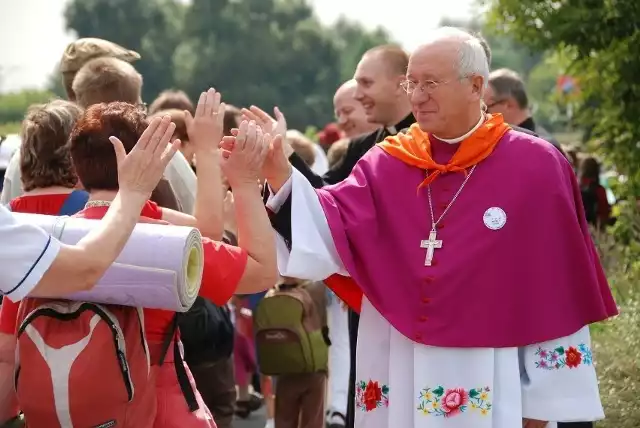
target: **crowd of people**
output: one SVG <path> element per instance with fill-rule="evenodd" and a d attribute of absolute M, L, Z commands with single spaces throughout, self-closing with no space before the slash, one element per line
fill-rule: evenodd
<path fill-rule="evenodd" d="M 603 416 L 591 356 L 588 324 L 613 316 L 616 311 L 586 225 L 598 227 L 611 223 L 611 210 L 597 160 L 563 148 L 551 135 L 535 123 L 522 79 L 512 70 L 489 71 L 492 51 L 482 38 L 457 29 L 438 29 L 411 56 L 396 45 L 381 45 L 365 52 L 351 79 L 337 89 L 333 99 L 336 121 L 323 129 L 315 142 L 299 130 L 288 129 L 284 111 L 224 104 L 224 88 L 204 90 L 195 103 L 181 90 L 167 89 L 148 105 L 141 98 L 143 78 L 134 67 L 140 55 L 103 39 L 79 39 L 65 48 L 60 67 L 68 99 L 31 106 L 24 119 L 18 145 L 6 155 L 0 222 L 3 303 L 0 308 L 0 422 L 26 423 L 31 427 L 232 427 L 234 417 L 246 418 L 264 405 L 268 428 L 419 427 L 428 415 L 434 427 L 504 428 L 587 427 Z M 187 314 L 143 307 L 139 320 L 149 354 L 149 372 L 132 374 L 138 381 L 135 396 L 105 398 L 96 389 L 111 391 L 107 357 L 98 354 L 65 391 L 66 417 L 58 399 L 41 392 L 24 357 L 16 358 L 16 349 L 23 349 L 25 318 L 46 299 L 91 288 L 119 254 L 137 222 L 198 227 L 203 237 L 204 265 L 199 297 Z M 74 246 L 60 244 L 41 230 L 17 222 L 8 211 L 101 220 L 100 226 Z M 530 195 L 537 198 L 538 209 L 526 212 Z M 56 391 L 54 369 L 44 382 Z M 488 251 L 497 262 L 479 262 Z M 557 251 L 542 252 L 553 239 Z M 447 234 L 459 227 L 459 239 Z M 549 315 L 534 321 L 535 311 Z"/>

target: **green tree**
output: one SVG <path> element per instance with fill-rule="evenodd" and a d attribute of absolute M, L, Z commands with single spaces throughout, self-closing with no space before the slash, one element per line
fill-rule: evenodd
<path fill-rule="evenodd" d="M 136 68 L 144 77 L 143 97 L 147 100 L 154 98 L 161 90 L 174 86 L 173 64 L 173 54 L 179 42 L 184 10 L 185 6 L 177 0 L 73 0 L 68 4 L 65 14 L 67 29 L 73 30 L 80 37 L 95 37 L 112 41 L 140 53 L 142 59 L 135 64 Z"/>
<path fill-rule="evenodd" d="M 356 67 L 362 56 L 366 51 L 376 46 L 393 42 L 387 32 L 383 28 L 378 28 L 370 32 L 363 28 L 360 24 L 342 17 L 328 30 L 333 33 L 336 45 L 341 52 L 340 69 L 341 80 L 345 81 L 352 78 Z"/>
<path fill-rule="evenodd" d="M 56 98 L 55 94 L 48 91 L 32 90 L 24 90 L 24 91 L 9 93 L 0 95 L 0 124 L 4 123 L 21 122 L 23 119 L 28 108 L 33 104 L 45 103 Z"/>
<path fill-rule="evenodd" d="M 627 189 L 630 195 L 640 196 L 640 151 L 638 145 L 640 138 L 640 82 L 637 77 L 637 71 L 640 67 L 640 29 L 637 24 L 640 20 L 640 3 L 634 0 L 563 2 L 552 0 L 490 0 L 490 22 L 495 28 L 534 49 L 561 51 L 571 62 L 567 71 L 578 80 L 582 105 L 578 119 L 583 126 L 587 127 L 592 138 L 600 141 L 599 150 L 627 179 Z"/>
<path fill-rule="evenodd" d="M 488 43 L 492 52 L 492 60 L 491 69 L 508 68 L 520 73 L 524 80 L 527 80 L 531 71 L 540 63 L 544 55 L 544 50 L 533 50 L 507 35 L 499 33 L 490 25 L 481 20 L 464 20 L 448 18 L 443 18 L 439 25 L 465 28 L 471 31 L 482 35 Z"/>
<path fill-rule="evenodd" d="M 340 81 L 338 65 L 341 58 L 328 31 L 319 22 L 308 4 L 301 0 L 274 1 L 270 0 L 239 0 L 232 2 L 217 0 L 194 0 L 186 16 L 185 36 L 175 56 L 176 75 L 179 85 L 194 96 L 206 86 L 213 86 L 221 90 L 226 101 L 241 106 L 255 104 L 268 109 L 277 104 L 284 111 L 291 126 L 302 129 L 309 123 L 321 124 L 331 119 L 331 97 Z"/>

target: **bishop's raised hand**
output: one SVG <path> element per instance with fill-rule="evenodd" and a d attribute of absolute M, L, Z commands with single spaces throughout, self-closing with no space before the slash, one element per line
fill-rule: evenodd
<path fill-rule="evenodd" d="M 274 111 L 275 119 L 257 106 L 252 106 L 248 109 L 244 108 L 241 110 L 244 120 L 254 120 L 258 126 L 260 126 L 265 134 L 269 134 L 273 136 L 280 135 L 285 137 L 287 130 L 287 125 L 285 116 L 279 109 L 278 107 L 274 107 Z"/>
<path fill-rule="evenodd" d="M 256 186 L 262 171 L 263 166 L 271 145 L 271 138 L 268 134 L 264 134 L 261 128 L 253 121 L 243 121 L 240 125 L 237 135 L 223 137 L 219 147 L 222 149 L 222 169 L 228 180 L 231 187 L 244 184 L 251 183 Z"/>

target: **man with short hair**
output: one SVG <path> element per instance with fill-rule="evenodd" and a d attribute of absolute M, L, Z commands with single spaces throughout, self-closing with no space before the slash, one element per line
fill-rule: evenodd
<path fill-rule="evenodd" d="M 103 57 L 107 57 L 114 58 L 131 63 L 140 59 L 140 55 L 136 52 L 125 48 L 115 43 L 106 40 L 95 38 L 82 38 L 70 43 L 66 48 L 60 62 L 60 71 L 62 75 L 63 83 L 68 98 L 71 102 L 76 100 L 76 95 L 72 87 L 75 76 L 85 63 L 92 59 Z"/>
<path fill-rule="evenodd" d="M 188 111 L 193 115 L 195 112 L 195 108 L 189 96 L 183 90 L 165 90 L 159 94 L 157 98 L 153 101 L 149 107 L 149 114 L 154 114 L 162 110 L 169 110 L 174 109 Z"/>
<path fill-rule="evenodd" d="M 360 102 L 355 97 L 357 89 L 357 83 L 353 78 L 340 86 L 336 92 L 333 99 L 335 115 L 337 119 L 338 127 L 342 130 L 345 137 L 349 138 L 353 138 L 373 132 L 379 125 L 368 121 L 364 108 Z"/>
<path fill-rule="evenodd" d="M 79 81 L 85 83 L 76 83 L 76 89 L 88 92 L 81 95 L 80 105 L 84 107 L 95 103 L 115 101 L 123 101 L 141 105 L 140 94 L 143 79 L 129 63 L 141 58 L 138 54 L 106 40 L 90 38 L 83 38 L 69 44 L 63 54 L 60 65 L 66 92 L 70 100 L 77 101 L 78 94 L 74 90 L 73 83 L 83 66 L 92 61 L 98 61 L 84 70 Z M 172 159 L 165 172 L 166 179 L 162 179 L 153 194 L 153 200 L 168 208 L 177 209 L 189 214 L 193 213 L 195 206 L 196 178 L 189 164 L 181 153 L 177 153 Z M 17 150 L 12 157 L 5 173 L 3 190 L 0 199 L 0 203 L 7 204 L 13 199 L 23 194 L 20 176 L 20 154 Z"/>
<path fill-rule="evenodd" d="M 84 108 L 95 104 L 119 101 L 135 105 L 141 105 L 142 77 L 130 63 L 114 58 L 103 57 L 90 60 L 78 71 L 72 83 L 72 88 L 76 96 L 76 102 Z"/>
<path fill-rule="evenodd" d="M 60 61 L 60 69 L 63 84 L 67 97 L 71 101 L 75 101 L 76 97 L 72 87 L 73 80 L 77 72 L 85 63 L 91 59 L 101 57 L 110 57 L 129 62 L 133 62 L 140 59 L 140 55 L 136 52 L 127 49 L 110 41 L 94 38 L 81 38 L 67 45 Z M 12 200 L 22 195 L 23 193 L 20 176 L 20 159 L 19 150 L 15 150 L 11 155 L 10 161 L 6 167 L 0 199 L 0 204 L 7 204 Z"/>
<path fill-rule="evenodd" d="M 512 70 L 505 68 L 493 71 L 489 76 L 488 86 L 485 95 L 485 101 L 488 112 L 502 114 L 506 122 L 514 126 L 526 129 L 535 133 L 558 148 L 560 148 L 559 142 L 548 132 L 543 128 L 535 123 L 530 110 L 529 101 L 524 82 L 518 73 Z"/>
<path fill-rule="evenodd" d="M 604 417 L 592 357 L 588 325 L 618 314 L 584 216 L 574 173 L 560 152 L 535 136 L 512 130 L 500 115 L 485 115 L 482 102 L 489 75 L 487 56 L 477 38 L 461 30 L 442 28 L 432 32 L 426 42 L 412 54 L 403 86 L 417 121 L 405 134 L 389 138 L 368 152 L 345 181 L 323 189 L 313 189 L 306 178 L 288 164 L 282 145 L 275 145 L 262 171 L 272 192 L 267 205 L 272 212 L 289 211 L 289 236 L 281 232 L 278 260 L 282 275 L 326 282 L 341 299 L 360 312 L 356 386 L 356 427 L 513 428 L 554 428 L 556 421 L 596 420 Z M 538 194 L 536 210 L 529 210 L 528 196 Z"/>

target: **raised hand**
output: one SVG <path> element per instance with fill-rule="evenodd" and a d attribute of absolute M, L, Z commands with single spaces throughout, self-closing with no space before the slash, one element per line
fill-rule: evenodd
<path fill-rule="evenodd" d="M 270 148 L 263 165 L 262 175 L 268 182 L 273 190 L 277 192 L 288 179 L 291 174 L 291 166 L 288 159 L 291 154 L 286 151 L 290 146 L 281 135 L 277 135 L 271 142 Z"/>
<path fill-rule="evenodd" d="M 273 136 L 280 135 L 285 138 L 287 130 L 287 125 L 285 117 L 279 109 L 278 107 L 274 107 L 274 111 L 275 119 L 257 106 L 252 106 L 248 109 L 244 108 L 241 110 L 243 117 L 242 119 L 255 121 L 257 125 L 261 127 L 264 133 Z"/>
<path fill-rule="evenodd" d="M 243 121 L 240 126 L 237 135 L 223 137 L 220 146 L 222 149 L 222 169 L 232 188 L 239 184 L 243 184 L 252 183 L 252 185 L 257 186 L 257 182 L 261 174 L 264 162 L 270 149 L 272 139 L 268 134 L 264 134 L 261 128 L 253 121 Z"/>
<path fill-rule="evenodd" d="M 195 151 L 213 151 L 217 152 L 219 143 L 222 139 L 224 122 L 225 103 L 221 103 L 221 94 L 211 87 L 207 92 L 202 92 L 199 99 L 194 117 L 187 111 L 185 111 L 185 122 L 190 144 L 193 144 Z"/>
<path fill-rule="evenodd" d="M 175 129 L 175 124 L 171 122 L 170 116 L 154 118 L 128 155 L 122 143 L 116 136 L 108 137 L 114 147 L 118 168 L 118 180 L 120 191 L 137 193 L 148 199 L 162 177 L 166 167 L 180 146 L 180 140 L 171 141 L 172 136 Z"/>

